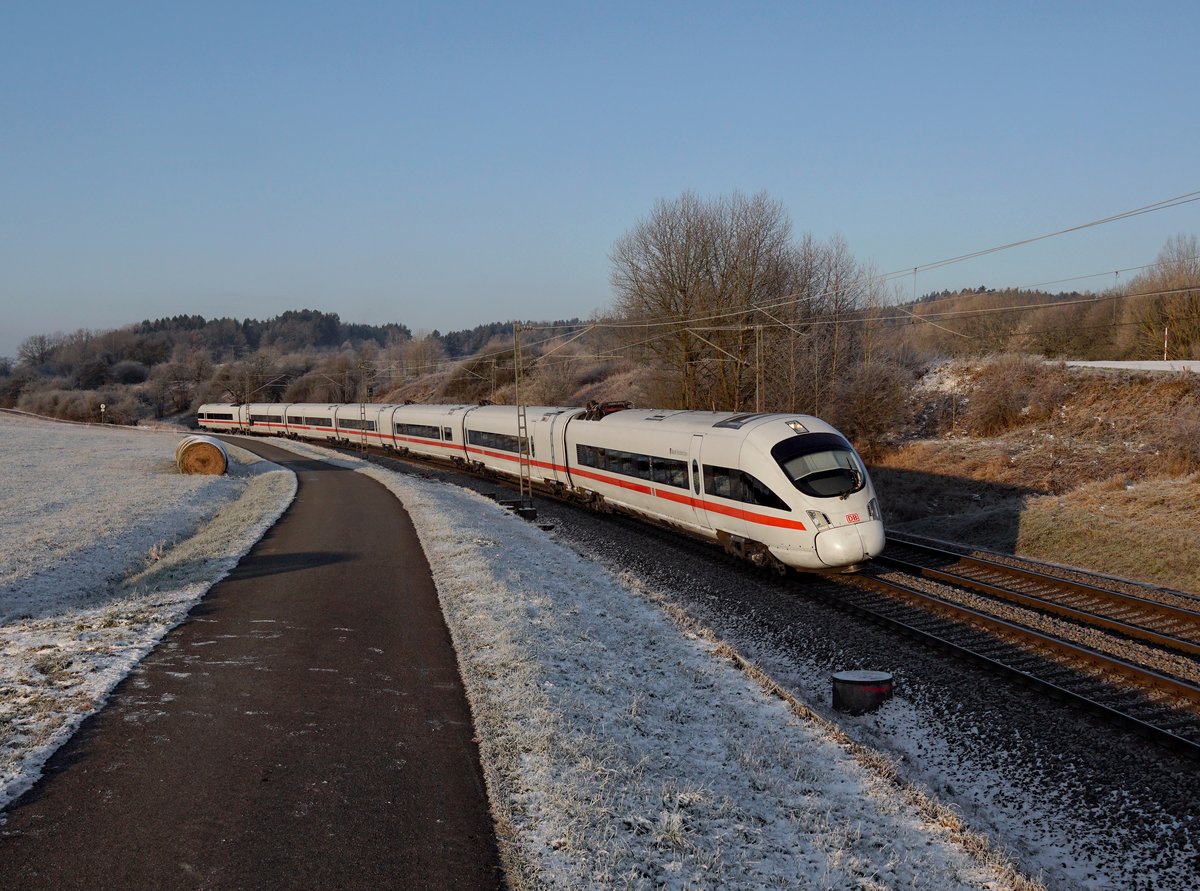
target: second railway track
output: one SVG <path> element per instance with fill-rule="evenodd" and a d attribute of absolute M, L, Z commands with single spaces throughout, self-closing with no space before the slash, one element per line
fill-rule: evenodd
<path fill-rule="evenodd" d="M 1084 581 L 1031 568 L 960 553 L 892 535 L 885 555 L 876 559 L 876 564 L 968 589 L 992 597 L 1109 630 L 1130 638 L 1147 641 L 1168 650 L 1195 656 L 1200 655 L 1200 600 L 1183 594 L 1140 585 L 1135 593 L 1127 582 L 1122 589 Z"/>
<path fill-rule="evenodd" d="M 1107 587 L 1033 569 L 950 552 L 908 540 L 896 540 L 870 570 L 854 580 L 855 587 L 863 592 L 858 608 L 962 652 L 1130 726 L 1149 737 L 1200 757 L 1200 613 L 1190 607 L 1189 595 L 1123 583 Z"/>

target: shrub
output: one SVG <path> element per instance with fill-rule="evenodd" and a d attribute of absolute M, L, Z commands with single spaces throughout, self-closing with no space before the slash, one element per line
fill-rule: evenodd
<path fill-rule="evenodd" d="M 1065 363 L 1049 364 L 1034 363 L 1038 366 L 1032 370 L 1035 375 L 1029 390 L 1025 414 L 1028 420 L 1035 421 L 1050 418 L 1070 399 L 1073 391 Z"/>
<path fill-rule="evenodd" d="M 876 455 L 890 439 L 896 436 L 906 424 L 909 417 L 909 394 L 912 382 L 912 373 L 900 365 L 891 362 L 877 361 L 856 365 L 838 382 L 835 401 L 826 413 L 826 419 L 852 440 L 867 457 Z"/>
<path fill-rule="evenodd" d="M 149 377 L 149 370 L 145 364 L 131 360 L 124 360 L 113 365 L 109 370 L 109 377 L 114 383 L 123 384 L 138 384 L 143 382 Z"/>
<path fill-rule="evenodd" d="M 1163 435 L 1163 447 L 1162 452 L 1167 471 L 1176 476 L 1183 476 L 1200 471 L 1200 407 L 1190 405 L 1181 408 L 1176 414 L 1165 421 Z"/>
<path fill-rule="evenodd" d="M 1069 379 L 1064 365 L 1050 365 L 1039 359 L 1011 355 L 1000 357 L 982 367 L 975 376 L 965 416 L 966 423 L 973 432 L 985 436 L 995 436 L 1025 423 L 1050 417 L 1070 392 Z"/>

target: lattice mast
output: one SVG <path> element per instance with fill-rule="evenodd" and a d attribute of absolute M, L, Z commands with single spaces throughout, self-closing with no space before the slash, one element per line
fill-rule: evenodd
<path fill-rule="evenodd" d="M 519 494 L 524 506 L 532 506 L 531 453 L 527 422 L 526 408 L 522 391 L 522 359 L 520 337 L 520 322 L 514 322 L 513 332 L 514 338 L 514 363 L 515 397 L 518 421 L 518 445 L 520 488 Z"/>

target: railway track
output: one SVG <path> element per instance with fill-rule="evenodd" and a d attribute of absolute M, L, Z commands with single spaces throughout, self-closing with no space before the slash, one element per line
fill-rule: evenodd
<path fill-rule="evenodd" d="M 1200 605 L 1188 595 L 1125 583 L 1102 585 L 1032 568 L 988 560 L 935 548 L 910 540 L 895 540 L 871 569 L 852 580 L 857 608 L 991 667 L 1117 721 L 1157 741 L 1200 757 Z"/>
<path fill-rule="evenodd" d="M 858 615 L 1101 716 L 1175 750 L 1200 759 L 1200 597 L 1097 578 L 1081 583 L 1071 571 L 1013 560 L 1011 565 L 939 549 L 905 537 L 890 538 L 887 552 L 860 574 L 809 578 L 796 591 Z M 716 557 L 721 550 L 683 534 L 617 516 L 615 521 Z M 373 448 L 366 451 L 377 460 L 394 460 L 445 473 L 474 474 L 415 456 L 400 456 Z M 507 480 L 492 476 L 489 481 L 510 489 Z"/>
<path fill-rule="evenodd" d="M 986 595 L 1108 630 L 1173 651 L 1193 656 L 1200 656 L 1200 599 L 1178 592 L 1093 577 L 1093 582 L 1052 572 L 1056 569 L 1020 561 L 1003 562 L 947 549 L 892 535 L 886 552 L 875 564 L 959 586 Z M 1120 587 L 1103 587 L 1103 581 Z"/>

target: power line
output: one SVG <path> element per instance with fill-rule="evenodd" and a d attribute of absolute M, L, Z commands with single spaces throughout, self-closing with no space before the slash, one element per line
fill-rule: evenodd
<path fill-rule="evenodd" d="M 773 323 L 756 323 L 768 327 L 785 327 L 797 332 L 796 327 L 773 316 L 770 311 L 835 296 L 853 289 L 864 289 L 899 277 L 940 268 L 1074 232 L 1194 202 L 1200 200 L 1200 191 L 1194 191 L 1105 217 L 1046 233 L 877 276 L 854 275 L 850 284 L 811 294 L 788 294 L 771 301 L 734 310 L 696 316 L 684 313 L 648 321 L 628 322 L 595 320 L 582 324 L 544 325 L 522 326 L 528 331 L 555 332 L 565 330 L 576 330 L 573 340 L 593 330 L 627 330 L 669 327 L 676 329 L 683 327 L 696 331 L 747 330 L 748 323 L 731 326 L 702 326 L 701 323 L 752 317 L 757 313 L 768 317 Z M 907 316 L 842 317 L 835 319 L 806 319 L 798 324 L 809 327 L 838 323 L 851 324 L 899 320 L 909 318 L 930 324 L 936 319 L 1032 310 L 1099 302 L 1122 296 L 1163 296 L 1189 289 L 1175 289 L 1131 295 L 1112 295 L 1108 297 L 959 311 L 924 315 L 901 309 Z M 512 354 L 512 348 L 502 348 L 487 353 L 407 367 L 411 371 L 459 367 Z M 1144 270 L 1162 264 L 1154 263 L 1073 277 L 1027 286 L 1028 290 L 1085 279 Z M 624 350 L 651 343 L 677 332 L 672 331 L 617 348 Z M 554 342 L 558 336 L 549 336 L 526 345 L 531 348 Z M 949 295 L 946 300 L 962 295 Z"/>
<path fill-rule="evenodd" d="M 1200 201 L 1200 190 L 1153 203 L 1145 206 L 1044 234 L 1023 239 L 917 266 L 909 267 L 887 274 L 885 280 L 909 275 L 916 271 L 928 271 L 1055 237 L 1113 222 L 1193 202 Z"/>
<path fill-rule="evenodd" d="M 1194 191 L 1136 208 L 1055 231 L 1002 244 L 926 264 L 908 267 L 880 276 L 855 276 L 847 286 L 828 289 L 820 293 L 800 295 L 793 293 L 759 306 L 750 306 L 731 311 L 703 315 L 679 314 L 650 321 L 632 322 L 607 322 L 596 320 L 592 323 L 596 328 L 617 329 L 649 328 L 668 326 L 692 326 L 696 324 L 751 314 L 760 308 L 765 311 L 772 310 L 831 297 L 855 288 L 865 288 L 922 271 L 932 270 L 1078 231 L 1194 202 L 1200 201 L 1200 191 Z M 536 326 L 529 330 L 557 330 L 566 326 Z M 1155 264 L 1139 267 L 1130 267 L 1130 270 L 1146 268 Z M 1108 275 L 1109 271 L 1094 275 Z"/>

